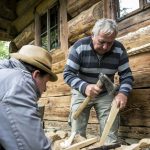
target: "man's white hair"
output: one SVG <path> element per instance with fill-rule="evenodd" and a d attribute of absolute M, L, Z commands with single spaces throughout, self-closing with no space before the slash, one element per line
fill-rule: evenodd
<path fill-rule="evenodd" d="M 115 32 L 116 33 L 116 37 L 118 32 L 118 27 L 115 21 L 111 19 L 102 18 L 104 19 L 99 19 L 95 24 L 92 30 L 93 35 L 96 36 L 101 32 L 105 33 L 106 34 L 111 34 Z"/>

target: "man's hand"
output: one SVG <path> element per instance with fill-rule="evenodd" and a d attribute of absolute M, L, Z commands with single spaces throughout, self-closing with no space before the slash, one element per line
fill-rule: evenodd
<path fill-rule="evenodd" d="M 121 109 L 125 108 L 127 101 L 127 96 L 122 93 L 118 93 L 115 97 L 115 98 L 117 105 L 118 108 Z"/>
<path fill-rule="evenodd" d="M 86 88 L 85 93 L 87 96 L 92 97 L 96 97 L 102 90 L 98 85 L 94 84 L 89 84 Z"/>

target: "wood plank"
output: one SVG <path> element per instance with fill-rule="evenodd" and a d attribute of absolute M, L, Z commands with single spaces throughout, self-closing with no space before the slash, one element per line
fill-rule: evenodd
<path fill-rule="evenodd" d="M 21 16 L 26 10 L 28 10 L 29 7 L 32 7 L 38 4 L 41 0 L 27 0 L 29 1 L 23 0 L 19 0 L 17 3 L 16 10 L 17 16 Z"/>
<path fill-rule="evenodd" d="M 92 26 L 93 28 L 93 26 L 97 19 L 99 19 L 103 17 L 103 12 L 102 10 L 103 6 L 103 2 L 101 1 L 97 3 L 87 10 L 82 12 L 82 13 L 77 16 L 69 21 L 68 24 L 68 28 L 69 32 L 68 34 L 69 38 L 69 42 L 71 42 L 71 38 L 75 36 L 83 33 L 90 29 Z"/>
<path fill-rule="evenodd" d="M 60 4 L 60 42 L 61 50 L 65 52 L 65 53 L 67 52 L 68 48 L 68 29 L 67 14 L 67 0 L 59 0 Z M 66 55 L 68 54 L 64 54 Z"/>
<path fill-rule="evenodd" d="M 100 1 L 98 0 L 91 0 L 93 1 L 85 0 L 79 0 L 81 1 L 77 0 L 67 0 L 67 9 L 68 13 L 72 18 L 76 16 L 85 10 L 89 8 L 96 3 Z"/>
<path fill-rule="evenodd" d="M 118 41 L 122 42 L 127 50 L 131 50 L 130 49 L 138 47 L 149 43 L 150 37 L 149 33 L 150 31 L 150 25 L 144 25 L 146 26 L 142 27 L 135 31 L 131 32 L 125 32 L 128 33 L 123 36 L 117 38 Z"/>
<path fill-rule="evenodd" d="M 138 25 L 143 22 L 148 20 L 149 22 L 150 20 L 150 15 L 147 15 L 150 13 L 150 9 L 146 9 L 146 10 L 136 14 L 136 18 L 135 15 L 132 16 L 123 20 L 120 22 L 119 21 L 119 25 L 118 28 L 119 26 L 119 31 L 123 30 L 124 29 L 128 28 L 136 24 Z"/>
<path fill-rule="evenodd" d="M 143 70 L 143 72 L 145 68 L 145 70 L 149 69 L 150 63 L 150 54 L 149 56 L 150 52 L 144 52 L 146 53 L 142 53 L 135 55 L 134 55 L 130 57 L 129 58 L 129 63 L 132 71 L 134 71 L 134 72 Z M 142 59 L 142 63 L 141 61 Z"/>
<path fill-rule="evenodd" d="M 34 37 L 35 41 L 34 44 L 37 46 L 41 46 L 41 20 L 40 16 L 36 11 L 35 13 L 35 37 L 34 35 L 35 39 Z"/>
<path fill-rule="evenodd" d="M 52 68 L 53 72 L 57 74 L 63 72 L 66 62 L 66 60 L 62 60 L 62 61 L 56 63 L 52 65 Z"/>
<path fill-rule="evenodd" d="M 27 27 L 14 39 L 14 43 L 15 43 L 18 49 L 19 49 L 24 45 L 28 44 L 30 42 L 34 39 L 34 23 L 31 24 Z"/>
<path fill-rule="evenodd" d="M 42 0 L 40 4 L 36 7 L 36 11 L 41 15 L 44 15 L 42 14 L 46 13 L 46 11 L 52 7 L 57 1 L 55 0 Z"/>
<path fill-rule="evenodd" d="M 150 107 L 149 103 L 150 97 L 149 92 L 150 94 L 150 89 L 134 89 L 130 95 L 128 100 L 127 107 L 123 110 L 121 112 L 121 125 L 124 126 L 141 126 L 150 127 L 150 116 L 149 118 L 150 111 Z"/>
<path fill-rule="evenodd" d="M 52 58 L 52 64 L 54 64 L 61 61 L 65 60 L 65 58 L 66 52 L 61 49 L 56 49 L 54 52 L 53 50 L 51 54 Z"/>
<path fill-rule="evenodd" d="M 9 41 L 13 39 L 13 36 L 12 36 L 8 33 L 2 30 L 0 30 L 0 40 L 5 41 Z"/>

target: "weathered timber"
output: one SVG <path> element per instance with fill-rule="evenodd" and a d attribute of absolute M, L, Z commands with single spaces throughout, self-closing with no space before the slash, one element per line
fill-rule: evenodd
<path fill-rule="evenodd" d="M 11 24 L 11 21 L 9 21 L 5 19 L 0 17 L 0 28 L 6 30 L 8 30 Z"/>
<path fill-rule="evenodd" d="M 45 110 L 44 119 L 46 120 L 48 120 L 53 121 L 51 120 L 60 121 L 67 121 L 68 119 L 69 114 L 70 110 L 71 96 L 51 96 L 49 97 L 41 98 L 40 100 L 40 104 L 45 104 Z M 97 118 L 92 116 L 96 116 L 95 113 L 96 112 L 92 109 L 91 113 L 93 114 L 90 116 L 89 123 L 98 123 Z"/>
<path fill-rule="evenodd" d="M 51 52 L 52 60 L 53 65 L 54 64 L 63 60 L 65 60 L 65 54 L 66 52 L 61 49 L 56 49 L 56 50 Z"/>
<path fill-rule="evenodd" d="M 0 9 L 1 7 L 0 12 L 0 17 L 10 20 L 14 20 L 16 17 L 16 11 L 15 13 L 16 5 L 16 0 L 10 0 L 12 1 L 8 0 L 1 0 L 0 3 Z"/>
<path fill-rule="evenodd" d="M 150 133 L 146 134 L 142 134 L 134 132 L 135 133 L 128 132 L 130 133 L 126 133 L 122 132 L 118 134 L 120 135 L 119 136 L 123 137 L 124 138 L 131 138 L 138 139 L 149 138 L 150 137 Z"/>
<path fill-rule="evenodd" d="M 133 48 L 135 48 L 148 44 L 150 39 L 150 33 L 149 35 L 150 29 L 150 25 L 148 26 L 146 26 L 137 30 L 133 32 L 126 32 L 129 33 L 125 35 L 117 38 L 118 41 L 122 42 L 127 50 L 129 51 Z M 131 53 L 130 51 L 129 53 Z"/>
<path fill-rule="evenodd" d="M 43 1 L 42 0 L 40 4 L 38 3 L 40 2 L 35 3 L 38 4 L 39 4 L 37 7 L 36 6 L 36 5 L 31 6 L 33 7 L 28 8 L 28 11 L 27 11 L 20 16 L 14 21 L 12 22 L 12 26 L 14 26 L 18 32 L 19 33 L 34 20 L 34 13 L 35 11 L 39 14 L 41 15 L 45 13 L 48 8 L 50 8 L 50 6 L 51 6 L 57 1 L 55 0 L 50 0 L 52 1 L 46 0 Z M 36 7 L 36 10 L 35 8 Z"/>
<path fill-rule="evenodd" d="M 8 41 L 13 39 L 13 35 L 12 37 L 9 33 L 2 31 L 4 30 L 0 30 L 0 40 L 4 41 Z"/>
<path fill-rule="evenodd" d="M 81 13 L 83 11 L 87 9 L 96 3 L 100 1 L 98 0 L 91 0 L 93 1 L 85 0 L 79 0 L 81 1 L 77 0 L 67 0 L 67 8 L 68 14 L 72 17 L 74 17 Z"/>
<path fill-rule="evenodd" d="M 82 13 L 77 16 L 68 22 L 68 26 L 69 32 L 68 34 L 69 38 L 69 42 L 71 42 L 71 38 L 72 38 L 77 35 L 85 32 L 91 28 L 94 24 L 96 20 L 102 18 L 103 16 L 103 2 L 101 1 L 98 3 L 97 3 L 87 10 L 82 12 Z"/>
<path fill-rule="evenodd" d="M 134 25 L 138 25 L 143 22 L 146 21 L 150 22 L 150 15 L 148 15 L 150 10 L 150 8 L 146 9 L 145 11 L 141 11 L 143 12 L 137 14 L 135 18 L 135 16 L 128 17 L 130 18 L 125 19 L 120 22 L 119 23 L 119 31 L 123 31 L 122 30 L 130 27 Z"/>
<path fill-rule="evenodd" d="M 17 16 L 21 16 L 22 14 L 26 12 L 27 9 L 28 11 L 29 5 L 31 7 L 35 6 L 36 8 L 36 5 L 42 0 L 27 0 L 29 1 L 23 0 L 21 0 L 17 2 L 16 10 Z"/>
<path fill-rule="evenodd" d="M 119 136 L 126 138 L 132 138 L 136 139 L 149 138 L 150 136 L 150 128 L 148 127 L 132 127 L 124 126 L 120 126 L 119 131 Z"/>
<path fill-rule="evenodd" d="M 53 64 L 52 67 L 53 72 L 57 74 L 63 72 L 65 64 L 66 64 L 66 60 L 63 60 L 59 62 Z"/>
<path fill-rule="evenodd" d="M 64 50 L 62 51 L 67 52 L 68 48 L 68 29 L 67 14 L 67 0 L 61 0 L 59 1 L 60 3 L 60 44 L 61 50 Z"/>
<path fill-rule="evenodd" d="M 133 71 L 142 71 L 143 69 L 143 72 L 145 68 L 146 70 L 149 69 L 150 63 L 150 54 L 149 56 L 150 52 L 144 52 L 146 53 L 142 53 L 135 55 L 134 55 L 130 57 L 129 58 L 129 63 L 132 70 Z M 142 59 L 142 63 L 141 61 Z"/>
<path fill-rule="evenodd" d="M 71 95 L 71 91 L 69 90 L 71 90 L 69 86 L 66 84 L 65 83 L 63 77 L 63 73 L 59 73 L 61 74 L 57 74 L 58 78 L 59 79 L 55 82 L 48 82 L 47 84 L 47 88 L 46 92 L 42 94 L 42 97 L 58 96 L 66 96 L 64 95 L 68 96 L 66 95 Z"/>
<path fill-rule="evenodd" d="M 150 116 L 149 118 L 150 111 L 150 107 L 149 103 L 150 97 L 150 89 L 134 89 L 130 95 L 128 100 L 127 107 L 123 110 L 121 112 L 121 125 L 124 126 L 141 126 L 150 127 Z"/>
<path fill-rule="evenodd" d="M 34 23 L 31 24 L 26 28 L 14 39 L 14 43 L 15 43 L 18 49 L 22 47 L 23 45 L 27 44 L 34 39 Z"/>
<path fill-rule="evenodd" d="M 42 15 L 50 8 L 58 1 L 55 0 L 43 0 L 45 1 L 41 1 L 41 3 L 36 7 L 36 11 L 41 15 Z"/>
<path fill-rule="evenodd" d="M 136 54 L 129 57 L 129 62 L 131 69 L 132 70 L 135 81 L 134 84 L 134 88 L 150 87 L 149 84 L 150 86 L 150 52 L 143 52 L 143 53 Z M 147 49 L 147 51 L 149 51 L 150 49 Z"/>
<path fill-rule="evenodd" d="M 41 20 L 40 16 L 36 11 L 35 13 L 35 37 L 34 35 L 35 39 L 34 37 L 35 41 L 34 44 L 37 46 L 41 46 Z"/>

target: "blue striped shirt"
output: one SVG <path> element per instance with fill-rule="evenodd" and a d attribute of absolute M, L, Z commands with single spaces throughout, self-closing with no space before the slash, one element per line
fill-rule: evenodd
<path fill-rule="evenodd" d="M 66 65 L 65 64 L 64 75 L 64 79 L 67 84 L 73 88 L 79 91 L 84 95 L 85 95 L 85 89 L 88 84 L 95 84 L 98 80 L 99 73 L 101 73 L 106 74 L 114 83 L 114 76 L 117 71 L 120 77 L 120 83 L 119 92 L 126 94 L 124 95 L 128 95 L 132 89 L 133 78 L 132 75 L 131 70 L 129 66 L 128 57 L 125 49 L 123 45 L 119 42 L 115 40 L 113 45 L 110 51 L 101 56 L 102 55 L 99 55 L 94 51 L 91 37 L 90 36 L 79 40 L 70 48 L 69 54 Z"/>

